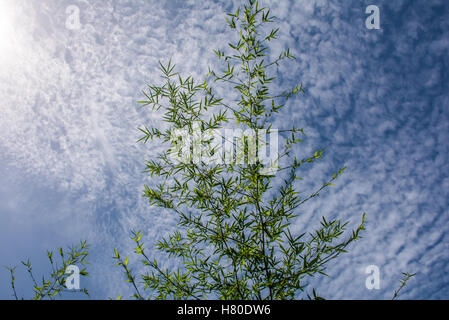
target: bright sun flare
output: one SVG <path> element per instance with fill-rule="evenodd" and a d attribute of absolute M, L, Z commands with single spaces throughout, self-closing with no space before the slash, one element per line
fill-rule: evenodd
<path fill-rule="evenodd" d="M 0 59 L 12 54 L 14 46 L 14 21 L 13 16 L 14 12 L 11 6 L 11 2 L 7 0 L 0 0 Z"/>

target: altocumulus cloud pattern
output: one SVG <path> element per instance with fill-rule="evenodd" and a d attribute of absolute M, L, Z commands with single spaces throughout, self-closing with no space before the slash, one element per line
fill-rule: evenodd
<path fill-rule="evenodd" d="M 148 178 L 142 173 L 145 158 L 158 151 L 136 142 L 140 136 L 136 127 L 158 123 L 159 117 L 137 106 L 141 90 L 158 76 L 158 60 L 173 60 L 182 74 L 201 79 L 216 62 L 213 51 L 230 41 L 223 16 L 237 7 L 240 1 L 56 0 L 2 0 L 0 7 L 0 252 L 1 265 L 10 265 L 30 257 L 38 271 L 46 271 L 45 250 L 86 239 L 92 244 L 89 288 L 94 298 L 115 297 L 128 292 L 119 269 L 112 266 L 113 246 L 130 253 L 132 244 L 128 239 L 130 228 L 143 230 L 148 244 L 153 243 L 175 227 L 176 216 L 149 206 L 141 197 L 142 187 Z M 449 6 L 446 0 L 369 1 L 275 0 L 261 2 L 273 8 L 272 13 L 279 18 L 280 39 L 272 49 L 273 55 L 289 46 L 298 63 L 279 68 L 279 87 L 293 86 L 301 79 L 307 93 L 289 104 L 287 113 L 272 126 L 279 128 L 294 126 L 304 128 L 308 139 L 301 145 L 306 153 L 316 147 L 328 147 L 323 161 L 304 174 L 304 191 L 326 179 L 337 167 L 347 166 L 348 170 L 332 188 L 304 206 L 295 228 L 315 227 L 322 215 L 358 223 L 362 213 L 367 212 L 367 230 L 361 239 L 327 271 L 331 278 L 317 278 L 312 282 L 321 296 L 333 299 L 389 299 L 396 288 L 402 271 L 417 273 L 403 292 L 402 299 L 449 299 L 449 137 L 449 64 Z M 379 266 L 381 279 L 380 290 L 367 290 L 365 268 L 370 265 Z M 367 30 L 365 8 L 374 4 L 380 8 L 380 29 Z M 7 271 L 1 271 L 0 298 L 10 298 Z M 67 22 L 69 5 L 79 9 L 79 26 Z M 18 281 L 21 289 L 26 283 Z"/>

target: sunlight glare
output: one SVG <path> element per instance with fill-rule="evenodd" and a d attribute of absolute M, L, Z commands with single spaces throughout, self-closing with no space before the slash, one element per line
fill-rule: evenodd
<path fill-rule="evenodd" d="M 15 30 L 14 21 L 14 12 L 12 9 L 11 2 L 7 0 L 1 0 L 0 3 L 0 61 L 13 56 L 15 44 L 14 43 L 14 34 Z"/>

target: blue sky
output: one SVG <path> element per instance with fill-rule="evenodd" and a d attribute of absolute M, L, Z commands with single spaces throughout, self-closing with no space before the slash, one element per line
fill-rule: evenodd
<path fill-rule="evenodd" d="M 45 250 L 71 244 L 85 238 L 92 244 L 89 286 L 93 297 L 99 299 L 130 294 L 119 270 L 113 266 L 113 247 L 130 253 L 132 244 L 127 238 L 131 229 L 141 229 L 150 245 L 175 228 L 176 217 L 171 213 L 152 208 L 141 197 L 143 186 L 150 179 L 142 173 L 144 161 L 159 149 L 135 143 L 139 137 L 138 126 L 158 124 L 158 115 L 137 107 L 145 84 L 158 79 L 157 63 L 172 58 L 181 73 L 201 80 L 209 67 L 217 64 L 212 49 L 222 49 L 231 37 L 225 26 L 224 15 L 238 6 L 242 1 L 177 1 L 1 0 L 0 11 L 0 217 L 0 265 L 14 265 L 29 257 L 38 271 L 46 271 Z M 310 229 L 317 224 L 321 216 L 359 222 L 362 213 L 367 212 L 367 230 L 363 238 L 328 269 L 329 276 L 312 280 L 319 294 L 330 299 L 390 299 L 403 271 L 417 274 L 400 296 L 406 299 L 449 299 L 449 202 L 449 96 L 448 92 L 449 6 L 445 0 L 363 1 L 263 1 L 279 19 L 280 37 L 272 49 L 272 55 L 288 47 L 298 60 L 279 69 L 279 89 L 303 81 L 307 94 L 291 102 L 273 126 L 280 128 L 293 125 L 304 128 L 308 136 L 302 147 L 305 152 L 324 146 L 328 147 L 323 161 L 305 173 L 303 189 L 308 190 L 328 177 L 337 167 L 348 166 L 347 170 L 334 187 L 304 207 L 294 228 Z M 375 264 L 380 268 L 381 284 L 380 290 L 366 290 L 364 268 Z M 368 30 L 365 26 L 367 5 L 376 5 L 380 8 L 381 30 Z M 66 27 L 67 9 L 70 4 L 79 8 L 81 27 L 73 30 Z M 11 298 L 6 270 L 0 272 L 0 298 Z M 20 293 L 29 297 L 30 282 L 19 280 Z M 152 250 L 153 255 L 171 265 L 175 264 Z"/>

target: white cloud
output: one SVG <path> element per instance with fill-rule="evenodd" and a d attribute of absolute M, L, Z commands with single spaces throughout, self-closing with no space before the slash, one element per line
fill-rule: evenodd
<path fill-rule="evenodd" d="M 111 260 L 113 245 L 131 253 L 127 231 L 132 228 L 144 228 L 150 244 L 174 227 L 175 216 L 150 208 L 140 196 L 143 184 L 148 179 L 142 172 L 145 158 L 159 150 L 135 142 L 139 137 L 136 127 L 160 123 L 158 115 L 136 105 L 147 82 L 159 81 L 157 62 L 172 58 L 181 73 L 200 79 L 215 62 L 212 50 L 228 42 L 230 35 L 225 28 L 224 12 L 236 8 L 237 1 L 225 4 L 212 1 L 65 1 L 48 0 L 37 3 L 14 1 L 14 9 L 26 18 L 15 26 L 19 45 L 16 56 L 0 67 L 0 149 L 15 176 L 0 178 L 3 186 L 0 197 L 6 201 L 2 208 L 3 226 L 32 231 L 37 218 L 23 211 L 32 207 L 17 204 L 18 198 L 30 203 L 39 195 L 55 205 L 36 204 L 42 223 L 51 221 L 50 230 L 62 232 L 61 238 L 88 237 L 94 243 L 94 283 L 99 293 L 113 296 L 123 289 Z M 447 87 L 442 70 L 447 63 L 441 59 L 447 51 L 447 41 L 434 29 L 433 38 L 425 38 L 422 32 L 431 27 L 424 24 L 433 13 L 425 11 L 407 23 L 404 4 L 380 6 L 390 14 L 383 31 L 367 31 L 364 27 L 364 9 L 357 0 L 343 4 L 332 1 L 266 1 L 280 19 L 280 40 L 272 50 L 273 55 L 290 46 L 298 61 L 279 69 L 283 82 L 278 89 L 303 81 L 307 93 L 289 105 L 286 116 L 274 122 L 280 129 L 288 123 L 303 126 L 309 135 L 300 152 L 327 145 L 328 149 L 324 164 L 308 170 L 302 188 L 317 184 L 333 173 L 332 168 L 348 165 L 348 172 L 338 181 L 337 186 L 306 206 L 299 220 L 309 226 L 315 226 L 321 215 L 350 219 L 355 225 L 363 211 L 368 213 L 368 229 L 364 239 L 355 245 L 349 254 L 340 258 L 330 270 L 331 278 L 317 281 L 319 293 L 330 298 L 389 298 L 402 271 L 421 272 L 416 281 L 405 293 L 405 297 L 447 297 L 447 287 L 438 287 L 438 278 L 430 275 L 435 271 L 446 285 L 449 278 L 436 265 L 447 265 L 447 240 L 444 231 L 448 216 L 447 113 Z M 382 290 L 372 293 L 365 289 L 364 266 L 378 264 L 383 275 Z M 65 29 L 65 7 L 70 4 L 80 6 L 81 30 Z M 36 187 L 52 191 L 55 195 L 28 187 L 26 194 L 12 194 L 10 189 L 21 191 L 28 179 L 37 179 Z M 40 249 L 30 237 L 27 244 Z"/>

